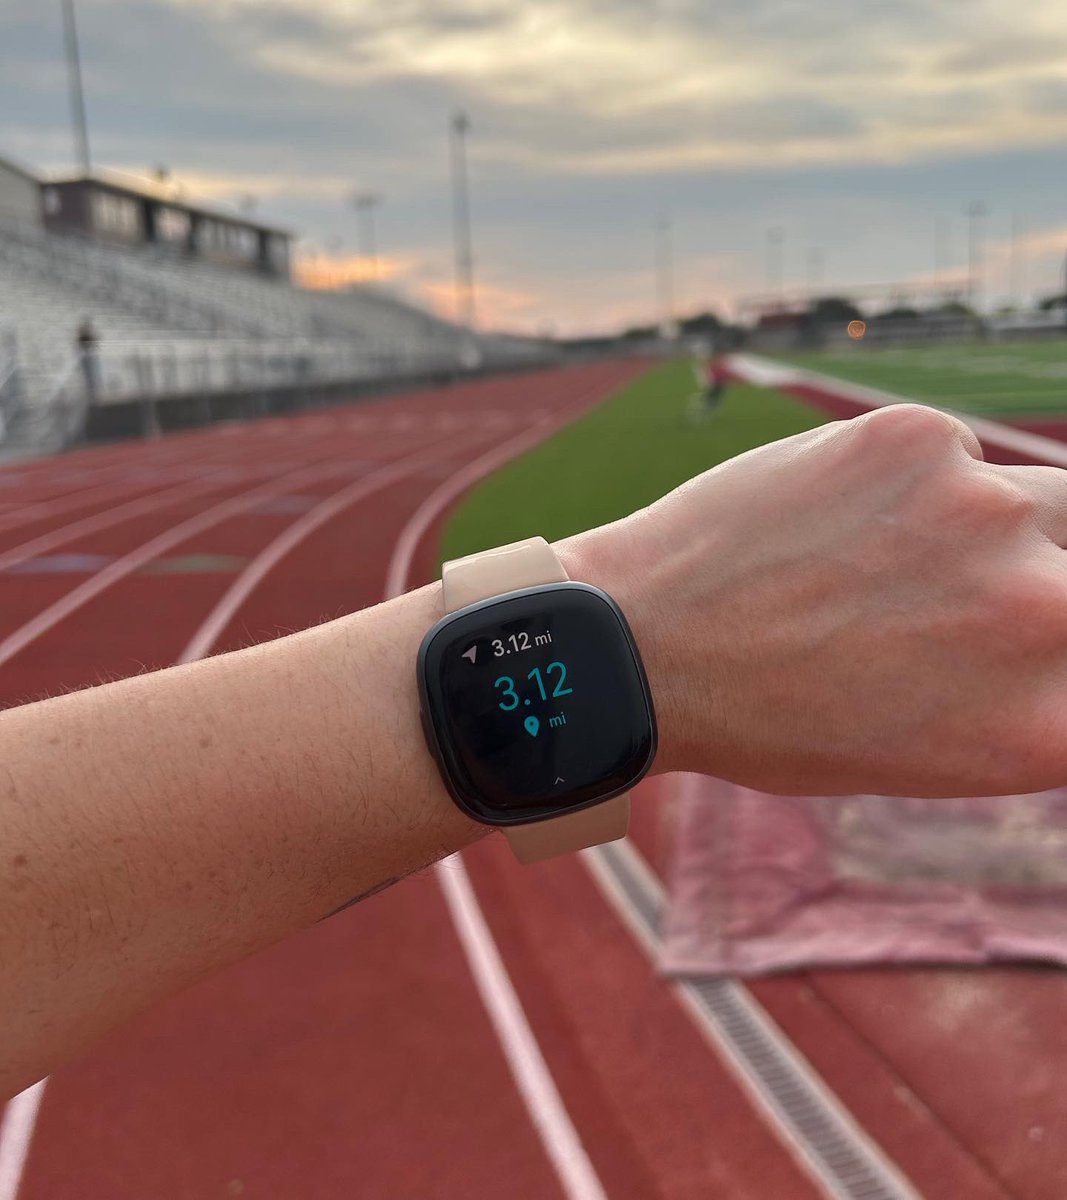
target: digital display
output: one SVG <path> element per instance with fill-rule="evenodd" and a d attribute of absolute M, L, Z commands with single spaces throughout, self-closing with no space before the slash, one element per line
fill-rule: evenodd
<path fill-rule="evenodd" d="M 420 684 L 428 732 L 456 798 L 476 817 L 496 823 L 520 822 L 569 811 L 627 789 L 649 768 L 655 749 L 654 719 L 647 684 L 628 626 L 617 607 L 603 592 L 584 584 L 564 583 L 526 591 L 480 605 L 445 620 L 427 636 L 420 659 Z"/>

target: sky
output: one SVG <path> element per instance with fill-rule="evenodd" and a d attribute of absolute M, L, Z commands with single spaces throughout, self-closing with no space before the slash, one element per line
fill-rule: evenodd
<path fill-rule="evenodd" d="M 391 287 L 447 313 L 453 300 L 448 125 L 458 108 L 470 114 L 469 160 L 479 321 L 489 327 L 568 333 L 603 331 L 663 315 L 656 271 L 656 224 L 671 223 L 674 312 L 736 311 L 752 293 L 812 286 L 824 292 L 964 278 L 973 233 L 982 299 L 989 304 L 1061 290 L 1067 222 L 1067 4 L 1053 0 L 657 0 L 77 0 L 94 166 L 141 175 L 162 164 L 187 196 L 229 205 L 254 196 L 257 216 L 296 230 L 302 277 L 329 282 L 367 274 L 352 193 L 374 192 L 382 274 Z M 54 173 L 74 168 L 58 0 L 0 0 L 0 154 Z"/>

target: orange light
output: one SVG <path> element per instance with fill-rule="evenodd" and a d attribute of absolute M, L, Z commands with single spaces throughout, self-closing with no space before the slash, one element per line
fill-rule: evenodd
<path fill-rule="evenodd" d="M 847 330 L 848 336 L 854 340 L 859 340 L 863 338 L 867 331 L 867 327 L 866 322 L 859 320 L 853 320 L 848 323 Z"/>

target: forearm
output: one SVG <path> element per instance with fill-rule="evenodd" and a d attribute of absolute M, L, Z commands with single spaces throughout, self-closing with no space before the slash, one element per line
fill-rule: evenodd
<path fill-rule="evenodd" d="M 336 908 L 473 841 L 484 831 L 452 805 L 422 739 L 413 667 L 419 642 L 441 611 L 438 585 L 380 607 L 253 649 L 12 710 L 0 715 L 0 964 L 0 1010 L 5 1016 L 0 1056 L 0 1095 L 10 1094 L 42 1075 L 87 1041 L 145 1004 L 315 921 Z"/>

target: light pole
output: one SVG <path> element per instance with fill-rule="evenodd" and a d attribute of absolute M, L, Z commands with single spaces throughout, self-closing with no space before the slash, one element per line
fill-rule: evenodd
<path fill-rule="evenodd" d="M 1022 305 L 1026 288 L 1022 270 L 1022 261 L 1020 253 L 1020 240 L 1025 232 L 1024 225 L 1018 213 L 1013 213 L 1011 219 L 1009 263 L 1009 284 L 1010 300 L 1013 305 Z"/>
<path fill-rule="evenodd" d="M 77 162 L 82 173 L 87 176 L 91 171 L 91 161 L 80 59 L 80 52 L 73 0 L 61 0 L 73 132 Z"/>
<path fill-rule="evenodd" d="M 780 227 L 775 227 L 767 230 L 767 289 L 775 294 L 780 302 L 784 284 L 783 255 L 783 246 L 786 232 Z"/>
<path fill-rule="evenodd" d="M 977 308 L 981 301 L 982 282 L 981 275 L 982 269 L 981 222 L 987 213 L 985 205 L 979 201 L 972 201 L 967 207 L 968 227 L 968 269 L 967 292 L 969 306 L 973 309 Z"/>
<path fill-rule="evenodd" d="M 455 302 L 457 323 L 473 329 L 475 322 L 475 301 L 472 241 L 467 166 L 466 139 L 470 126 L 469 118 L 462 109 L 453 114 L 450 124 L 450 153 L 453 195 L 453 223 L 455 274 Z"/>
<path fill-rule="evenodd" d="M 933 248 L 934 292 L 939 294 L 943 304 L 949 300 L 949 290 L 946 276 L 948 264 L 949 227 L 947 218 L 938 214 L 934 219 Z"/>
<path fill-rule="evenodd" d="M 654 222 L 657 296 L 660 315 L 661 333 L 666 337 L 670 337 L 673 329 L 674 315 L 674 275 L 672 223 L 668 216 L 662 215 Z"/>
<path fill-rule="evenodd" d="M 809 294 L 809 301 L 817 299 L 816 292 L 822 289 L 825 272 L 825 253 L 820 247 L 812 247 L 807 250 L 806 263 L 806 289 Z"/>
<path fill-rule="evenodd" d="M 360 235 L 360 254 L 369 262 L 372 279 L 378 280 L 380 275 L 374 212 L 382 198 L 377 194 L 369 192 L 356 192 L 352 198 L 352 203 L 357 213 Z"/>

